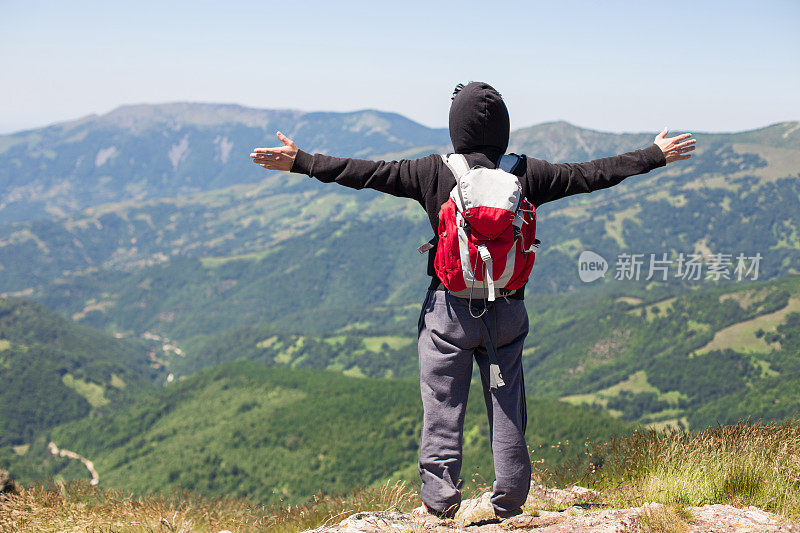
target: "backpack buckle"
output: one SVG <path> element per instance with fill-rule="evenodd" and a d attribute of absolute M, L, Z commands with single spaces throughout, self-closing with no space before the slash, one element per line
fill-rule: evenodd
<path fill-rule="evenodd" d="M 536 253 L 538 250 L 540 246 L 541 242 L 539 239 L 535 239 L 534 241 L 529 248 L 523 250 L 523 253 Z"/>
<path fill-rule="evenodd" d="M 485 273 L 484 280 L 488 293 L 487 301 L 492 302 L 495 300 L 495 289 L 493 275 L 493 260 L 487 246 L 483 244 L 477 247 L 477 250 L 484 264 Z"/>
<path fill-rule="evenodd" d="M 488 249 L 485 245 L 479 245 L 477 248 L 481 258 L 485 265 L 486 264 L 493 262 L 492 261 L 491 255 Z"/>

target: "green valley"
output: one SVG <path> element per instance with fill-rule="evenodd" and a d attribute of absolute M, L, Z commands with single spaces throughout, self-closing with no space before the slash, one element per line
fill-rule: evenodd
<path fill-rule="evenodd" d="M 421 420 L 416 343 L 417 319 L 427 285 L 426 259 L 413 250 L 432 236 L 428 220 L 415 202 L 323 184 L 303 176 L 262 172 L 246 158 L 252 146 L 271 144 L 278 127 L 309 151 L 375 159 L 409 158 L 448 150 L 447 131 L 427 128 L 397 115 L 370 110 L 347 113 L 308 113 L 205 104 L 120 107 L 111 113 L 0 137 L 0 464 L 24 482 L 87 477 L 81 462 L 51 455 L 50 442 L 92 460 L 103 486 L 145 493 L 182 487 L 207 495 L 249 496 L 261 503 L 300 503 L 319 491 L 328 494 L 396 479 L 417 482 L 416 457 Z M 641 426 L 697 429 L 747 418 L 782 421 L 800 410 L 800 133 L 795 121 L 744 132 L 696 135 L 699 148 L 686 164 L 631 178 L 614 188 L 540 207 L 538 235 L 544 243 L 525 294 L 531 325 L 524 353 L 532 459 L 546 465 L 565 464 L 583 452 L 585 440 L 604 440 Z M 556 122 L 513 131 L 510 150 L 558 162 L 593 159 L 647 146 L 654 135 L 604 133 Z M 664 279 L 643 267 L 637 279 L 617 279 L 621 254 L 639 254 L 641 258 L 700 254 L 707 269 L 714 254 L 761 256 L 758 274 L 738 281 L 736 275 L 685 279 L 671 271 Z M 469 492 L 493 479 L 482 396 L 474 389 L 465 426 L 465 487 Z M 578 275 L 578 256 L 590 249 L 609 262 L 605 278 L 586 284 Z"/>
<path fill-rule="evenodd" d="M 537 397 L 548 397 L 604 409 L 618 417 L 658 427 L 668 425 L 699 429 L 710 423 L 734 421 L 744 413 L 769 420 L 780 420 L 800 409 L 800 395 L 791 391 L 800 376 L 796 349 L 789 339 L 800 334 L 797 325 L 800 277 L 792 276 L 773 281 L 741 284 L 703 290 L 649 295 L 646 291 L 587 295 L 533 295 L 527 302 L 531 323 L 523 360 L 529 390 Z M 417 371 L 415 332 L 416 306 L 385 307 L 371 316 L 373 322 L 354 329 L 350 323 L 327 335 L 288 333 L 266 323 L 232 328 L 218 334 L 192 336 L 182 343 L 185 355 L 171 355 L 165 360 L 171 372 L 185 376 L 199 369 L 241 357 L 271 365 L 341 371 L 353 376 L 415 376 Z"/>
<path fill-rule="evenodd" d="M 319 492 L 330 494 L 394 479 L 417 482 L 416 460 L 422 410 L 416 380 L 359 379 L 330 372 L 268 367 L 258 363 L 239 361 L 218 366 L 166 387 L 144 399 L 102 416 L 91 416 L 53 429 L 39 436 L 22 457 L 0 450 L 25 483 L 45 474 L 69 477 L 86 477 L 86 472 L 68 460 L 50 457 L 45 446 L 50 440 L 90 458 L 99 472 L 102 486 L 126 489 L 140 494 L 179 487 L 207 495 L 249 496 L 262 503 L 300 503 Z M 632 426 L 600 413 L 552 400 L 529 398 L 528 440 L 533 460 L 551 465 L 581 457 L 585 440 L 602 440 L 629 432 Z M 493 478 L 485 410 L 479 384 L 474 383 L 465 426 L 465 491 L 489 484 Z"/>

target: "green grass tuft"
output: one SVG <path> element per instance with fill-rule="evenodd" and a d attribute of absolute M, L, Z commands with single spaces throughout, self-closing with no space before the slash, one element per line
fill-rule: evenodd
<path fill-rule="evenodd" d="M 693 518 L 691 512 L 684 506 L 680 504 L 662 505 L 650 507 L 638 517 L 636 530 L 642 533 L 686 533 L 689 529 L 689 524 Z"/>
<path fill-rule="evenodd" d="M 604 502 L 616 506 L 642 505 L 647 502 L 693 506 L 712 504 L 728 504 L 741 507 L 754 506 L 795 520 L 800 514 L 800 419 L 795 418 L 783 423 L 756 423 L 741 421 L 733 425 L 710 427 L 694 433 L 673 429 L 663 431 L 643 430 L 605 444 L 587 446 L 587 462 L 546 472 L 550 482 L 564 485 L 576 483 L 604 492 Z"/>

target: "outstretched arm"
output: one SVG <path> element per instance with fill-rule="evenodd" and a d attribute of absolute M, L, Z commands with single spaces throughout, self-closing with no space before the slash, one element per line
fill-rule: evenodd
<path fill-rule="evenodd" d="M 319 154 L 311 155 L 301 150 L 289 139 L 278 131 L 278 137 L 284 145 L 271 148 L 255 148 L 250 156 L 255 163 L 268 170 L 288 171 L 305 174 L 327 183 L 333 182 L 356 189 L 370 188 L 396 196 L 416 199 L 421 202 L 434 168 L 432 156 L 415 160 L 389 161 L 391 162 L 336 157 Z"/>
<path fill-rule="evenodd" d="M 668 129 L 664 128 L 656 137 L 653 145 L 644 149 L 582 163 L 552 164 L 542 160 L 527 157 L 526 181 L 526 196 L 536 206 L 571 195 L 589 192 L 610 187 L 619 183 L 629 176 L 645 173 L 670 163 L 690 158 L 696 142 L 689 133 L 667 138 Z"/>

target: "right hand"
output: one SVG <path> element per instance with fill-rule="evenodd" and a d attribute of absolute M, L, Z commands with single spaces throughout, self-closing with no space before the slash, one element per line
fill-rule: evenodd
<path fill-rule="evenodd" d="M 295 143 L 278 131 L 277 135 L 283 146 L 268 148 L 255 148 L 250 155 L 254 163 L 268 170 L 288 171 L 292 168 L 298 149 Z"/>
<path fill-rule="evenodd" d="M 692 156 L 688 152 L 695 150 L 696 139 L 691 139 L 692 133 L 687 133 L 669 138 L 666 137 L 669 131 L 666 127 L 655 137 L 654 144 L 659 146 L 664 154 L 667 164 L 681 160 L 689 159 Z"/>

